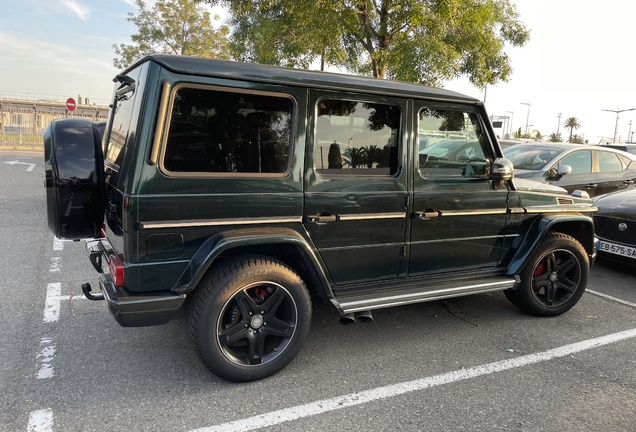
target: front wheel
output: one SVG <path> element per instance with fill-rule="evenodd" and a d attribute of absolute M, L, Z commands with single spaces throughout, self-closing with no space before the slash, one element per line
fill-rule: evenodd
<path fill-rule="evenodd" d="M 536 316 L 554 316 L 562 314 L 572 308 L 580 299 L 587 285 L 589 276 L 589 262 L 585 251 L 579 242 L 572 237 L 562 233 L 550 233 L 539 245 L 520 274 L 521 282 L 517 289 L 504 291 L 505 295 L 513 304 L 526 313 Z"/>
<path fill-rule="evenodd" d="M 299 351 L 309 331 L 311 316 L 311 301 L 303 280 L 289 267 L 269 257 L 260 255 L 239 257 L 212 271 L 203 279 L 191 309 L 188 321 L 191 340 L 200 358 L 207 368 L 221 378 L 236 382 L 254 381 L 274 374 L 287 365 Z"/>

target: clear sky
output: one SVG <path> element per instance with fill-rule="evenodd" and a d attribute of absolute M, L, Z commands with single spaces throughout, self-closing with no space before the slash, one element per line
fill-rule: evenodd
<path fill-rule="evenodd" d="M 559 130 L 566 139 L 569 133 L 562 126 L 567 117 L 577 117 L 582 125 L 577 132 L 592 144 L 613 140 L 617 113 L 601 111 L 636 108 L 636 89 L 633 84 L 636 67 L 636 52 L 631 52 L 636 16 L 636 2 L 624 0 L 607 0 L 600 2 L 585 0 L 513 0 L 525 24 L 531 31 L 531 39 L 525 47 L 506 50 L 512 61 L 514 72 L 509 82 L 488 87 L 485 95 L 488 112 L 492 116 L 512 117 L 513 128 L 538 130 L 545 135 Z M 137 28 L 126 21 L 127 13 L 137 11 L 133 0 L 0 0 L 0 95 L 25 93 L 57 96 L 61 99 L 82 95 L 98 102 L 106 103 L 113 90 L 112 79 L 118 71 L 111 65 L 114 54 L 112 44 L 127 43 Z M 462 79 L 446 83 L 445 88 L 468 94 L 483 100 L 485 94 Z M 623 141 L 628 138 L 630 120 L 634 122 L 632 131 L 636 132 L 636 111 L 620 113 L 618 134 Z"/>

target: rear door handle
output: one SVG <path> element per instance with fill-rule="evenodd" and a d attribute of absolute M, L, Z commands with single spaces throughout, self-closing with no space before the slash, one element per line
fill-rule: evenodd
<path fill-rule="evenodd" d="M 592 189 L 598 186 L 598 184 L 592 183 L 589 184 L 585 187 L 588 189 Z"/>
<path fill-rule="evenodd" d="M 624 183 L 626 185 L 630 185 L 634 183 L 634 181 L 632 180 L 625 180 Z"/>

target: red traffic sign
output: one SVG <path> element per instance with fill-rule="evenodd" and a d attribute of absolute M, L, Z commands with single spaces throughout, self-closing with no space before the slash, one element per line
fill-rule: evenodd
<path fill-rule="evenodd" d="M 76 108 L 76 101 L 72 98 L 68 98 L 66 102 L 66 106 L 67 110 L 71 111 L 71 112 L 75 110 Z"/>

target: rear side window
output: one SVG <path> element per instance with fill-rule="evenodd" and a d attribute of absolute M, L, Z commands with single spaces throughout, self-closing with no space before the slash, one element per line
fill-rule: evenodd
<path fill-rule="evenodd" d="M 622 171 L 623 165 L 617 155 L 613 153 L 602 151 L 597 152 L 599 167 L 599 171 L 601 172 Z"/>
<path fill-rule="evenodd" d="M 289 96 L 245 91 L 230 91 L 223 89 L 193 86 L 177 88 L 173 100 L 162 163 L 165 170 L 178 173 L 233 173 L 256 174 L 283 174 L 288 172 L 292 139 L 292 123 L 294 102 Z"/>
<path fill-rule="evenodd" d="M 349 176 L 392 176 L 398 171 L 398 142 L 401 113 L 399 106 L 388 104 L 324 98 L 317 102 L 317 122 L 315 126 L 314 167 L 320 175 Z"/>

